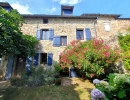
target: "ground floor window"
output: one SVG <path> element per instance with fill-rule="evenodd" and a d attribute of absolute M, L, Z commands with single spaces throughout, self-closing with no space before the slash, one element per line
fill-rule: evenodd
<path fill-rule="evenodd" d="M 33 59 L 33 57 L 27 57 L 26 63 L 29 67 L 30 66 L 33 64 L 33 66 L 43 65 L 47 64 L 48 65 L 52 65 L 53 59 L 53 54 L 51 53 L 36 53 L 36 54 Z M 33 62 L 32 63 L 32 61 L 33 61 Z"/>

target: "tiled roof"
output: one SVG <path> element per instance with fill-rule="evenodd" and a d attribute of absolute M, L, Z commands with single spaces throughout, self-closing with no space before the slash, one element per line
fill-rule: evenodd
<path fill-rule="evenodd" d="M 8 7 L 12 9 L 13 9 L 9 3 L 7 2 L 0 2 L 0 6 L 3 7 Z"/>

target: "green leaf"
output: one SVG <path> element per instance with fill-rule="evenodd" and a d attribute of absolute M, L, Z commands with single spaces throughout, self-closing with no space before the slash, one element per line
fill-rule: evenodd
<path fill-rule="evenodd" d="M 124 90 L 122 90 L 118 92 L 118 96 L 119 98 L 123 98 L 126 97 L 126 91 Z"/>

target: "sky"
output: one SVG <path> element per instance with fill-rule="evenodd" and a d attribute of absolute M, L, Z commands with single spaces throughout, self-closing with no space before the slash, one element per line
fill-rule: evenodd
<path fill-rule="evenodd" d="M 109 14 L 121 14 L 123 18 L 130 18 L 130 0 L 0 0 L 0 2 L 6 2 L 10 3 L 13 8 L 18 10 L 21 14 L 43 14 L 60 15 L 61 13 L 61 5 L 73 5 L 74 7 L 74 11 L 73 15 L 80 15 L 84 13 L 88 13 L 88 14 L 92 13 Z"/>

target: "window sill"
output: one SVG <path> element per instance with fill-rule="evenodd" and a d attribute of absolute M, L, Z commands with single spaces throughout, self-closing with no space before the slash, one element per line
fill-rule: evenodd
<path fill-rule="evenodd" d="M 53 41 L 51 40 L 38 40 L 41 41 Z"/>
<path fill-rule="evenodd" d="M 65 46 L 59 46 L 62 47 L 67 47 L 67 45 Z"/>

